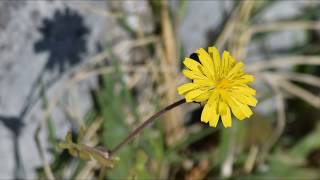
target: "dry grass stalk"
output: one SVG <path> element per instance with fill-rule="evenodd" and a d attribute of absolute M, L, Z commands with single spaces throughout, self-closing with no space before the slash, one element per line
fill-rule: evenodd
<path fill-rule="evenodd" d="M 256 145 L 252 145 L 250 149 L 250 151 L 247 159 L 244 165 L 244 169 L 245 173 L 249 174 L 253 169 L 256 161 L 257 156 L 259 152 L 259 147 Z"/>
<path fill-rule="evenodd" d="M 267 156 L 273 146 L 278 140 L 281 136 L 284 130 L 286 124 L 285 105 L 285 100 L 282 93 L 280 89 L 280 84 L 282 84 L 281 78 L 278 77 L 270 73 L 265 73 L 263 76 L 265 81 L 270 85 L 275 94 L 276 107 L 277 113 L 277 123 L 273 133 L 272 134 L 268 141 L 263 145 L 258 162 L 259 164 L 263 164 L 266 159 Z"/>
<path fill-rule="evenodd" d="M 93 122 L 87 129 L 85 133 L 84 140 L 86 145 L 93 147 L 97 145 L 99 137 L 97 137 L 97 132 L 101 127 L 103 124 L 103 120 L 100 118 L 99 118 Z M 99 167 L 98 163 L 94 161 L 91 161 L 87 163 L 86 164 L 82 169 L 75 179 L 92 179 L 94 176 L 94 169 L 96 169 Z"/>
<path fill-rule="evenodd" d="M 291 56 L 287 57 L 284 57 L 276 58 L 269 60 L 261 60 L 255 63 L 248 64 L 245 68 L 246 72 L 253 73 L 272 68 L 288 68 L 295 65 L 320 65 L 320 57 L 318 56 Z"/>
<path fill-rule="evenodd" d="M 232 13 L 229 20 L 227 22 L 222 32 L 219 36 L 216 42 L 215 41 L 215 46 L 220 49 L 223 48 L 228 40 L 228 39 L 232 34 L 234 32 L 235 24 L 237 20 L 238 15 L 240 6 L 237 6 L 233 12 Z"/>
<path fill-rule="evenodd" d="M 45 156 L 44 152 L 45 152 L 43 148 L 42 144 L 39 138 L 39 134 L 41 129 L 44 124 L 39 122 L 35 131 L 34 137 L 36 144 L 37 149 L 39 153 L 40 158 L 43 164 L 45 174 L 47 179 L 50 180 L 55 180 L 55 178 L 53 174 L 52 170 L 48 161 Z M 43 122 L 45 121 L 40 121 Z"/>
<path fill-rule="evenodd" d="M 274 22 L 263 24 L 253 25 L 249 30 L 249 31 L 251 34 L 262 33 L 273 31 L 280 31 L 287 30 L 300 29 L 304 30 L 309 29 L 320 29 L 320 21 L 282 21 L 278 22 Z"/>
<path fill-rule="evenodd" d="M 172 28 L 172 23 L 170 19 L 169 14 L 168 4 L 167 0 L 163 0 L 161 8 L 161 18 L 163 46 L 163 60 L 159 63 L 161 63 L 161 68 L 168 68 L 173 70 L 163 74 L 164 79 L 164 83 L 167 88 L 163 102 L 165 104 L 167 104 L 175 101 L 177 97 L 176 86 L 177 88 L 176 79 L 178 76 L 177 72 L 178 68 L 179 70 L 178 65 L 177 48 L 175 34 L 173 26 Z M 177 108 L 175 111 L 171 111 L 167 113 L 164 117 L 165 128 L 166 134 L 166 143 L 169 145 L 173 145 L 176 141 L 182 137 L 184 133 L 184 129 L 182 125 L 182 121 L 180 121 L 181 117 L 181 109 Z"/>
<path fill-rule="evenodd" d="M 313 75 L 301 73 L 289 72 L 284 73 L 278 72 L 280 73 L 276 72 L 277 75 L 287 79 L 290 80 L 303 83 L 306 84 L 316 87 L 320 87 L 320 78 Z"/>
<path fill-rule="evenodd" d="M 314 95 L 308 91 L 288 81 L 283 80 L 279 85 L 280 87 L 289 93 L 293 95 L 302 99 L 303 100 L 316 108 L 320 108 L 320 99 L 319 97 Z"/>

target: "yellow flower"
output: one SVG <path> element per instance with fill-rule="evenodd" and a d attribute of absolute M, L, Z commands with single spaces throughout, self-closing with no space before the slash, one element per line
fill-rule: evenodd
<path fill-rule="evenodd" d="M 255 97 L 256 91 L 248 86 L 247 84 L 254 81 L 254 77 L 245 73 L 242 68 L 244 64 L 235 60 L 228 51 L 224 51 L 221 60 L 217 48 L 210 46 L 207 53 L 202 47 L 196 51 L 196 53 L 200 62 L 190 58 L 185 58 L 184 62 L 183 62 L 187 69 L 183 70 L 183 74 L 188 78 L 192 80 L 192 83 L 187 83 L 178 87 L 178 93 L 184 96 L 187 102 L 206 102 L 201 115 L 201 121 L 207 123 L 212 127 L 216 127 L 220 116 L 224 127 L 231 127 L 232 122 L 231 119 L 231 111 L 237 119 L 242 120 L 250 117 L 253 113 L 249 106 L 256 106 L 257 102 Z"/>

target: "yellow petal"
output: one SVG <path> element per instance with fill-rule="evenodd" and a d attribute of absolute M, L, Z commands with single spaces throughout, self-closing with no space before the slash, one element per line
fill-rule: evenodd
<path fill-rule="evenodd" d="M 220 55 L 218 49 L 215 47 L 209 47 L 208 51 L 213 61 L 214 69 L 215 76 L 213 76 L 217 79 L 218 77 L 221 60 L 220 59 Z"/>
<path fill-rule="evenodd" d="M 243 66 L 243 64 L 244 63 L 240 62 L 238 63 L 234 66 L 233 67 L 228 73 L 227 78 L 230 78 L 236 75 L 236 73 L 240 71 Z"/>
<path fill-rule="evenodd" d="M 239 120 L 243 120 L 247 117 L 242 113 L 241 109 L 235 106 L 230 106 L 230 107 L 232 111 L 232 112 L 237 119 Z"/>
<path fill-rule="evenodd" d="M 214 69 L 213 62 L 210 56 L 203 48 L 199 48 L 196 52 L 198 55 L 199 59 L 202 64 L 204 68 L 204 72 L 211 76 L 212 77 L 214 77 L 214 72 L 213 67 Z"/>
<path fill-rule="evenodd" d="M 227 104 L 230 108 L 232 112 L 236 117 L 237 119 L 242 120 L 247 117 L 242 113 L 242 112 L 239 107 L 233 99 L 232 97 L 231 99 L 232 95 L 232 94 L 228 92 L 221 92 L 221 95 L 223 99 Z"/>
<path fill-rule="evenodd" d="M 237 79 L 238 83 L 242 83 L 245 84 L 250 83 L 254 81 L 254 77 L 251 75 L 249 75 L 245 74 L 247 75 L 242 75 L 238 81 Z"/>
<path fill-rule="evenodd" d="M 211 91 L 207 91 L 198 96 L 193 99 L 195 102 L 200 102 L 207 101 L 209 98 L 212 92 Z"/>
<path fill-rule="evenodd" d="M 203 109 L 201 116 L 201 121 L 206 123 L 209 122 L 209 126 L 214 127 L 216 127 L 219 119 L 219 115 L 216 112 L 216 106 L 210 106 L 207 104 L 206 104 Z"/>
<path fill-rule="evenodd" d="M 213 91 L 211 94 L 207 103 L 208 104 L 211 106 L 217 106 L 218 100 L 219 102 L 219 97 L 217 91 Z"/>
<path fill-rule="evenodd" d="M 178 89 L 177 89 L 179 94 L 182 95 L 186 93 L 187 92 L 200 87 L 198 84 L 191 83 L 188 83 L 184 84 L 178 87 Z"/>
<path fill-rule="evenodd" d="M 226 114 L 227 110 L 227 105 L 221 100 L 220 100 L 218 105 L 219 105 L 218 109 L 218 113 L 221 115 L 222 115 Z"/>
<path fill-rule="evenodd" d="M 197 84 L 201 86 L 209 86 L 213 87 L 215 85 L 214 81 L 207 79 L 196 79 L 193 81 L 196 85 Z"/>
<path fill-rule="evenodd" d="M 226 77 L 227 73 L 228 73 L 230 68 L 234 65 L 235 61 L 232 57 L 228 51 L 224 51 L 222 55 L 221 67 L 220 67 L 222 71 L 220 75 L 220 77 Z"/>
<path fill-rule="evenodd" d="M 246 85 L 241 85 L 243 86 L 237 86 L 232 89 L 233 92 L 235 93 L 247 95 L 249 96 L 249 95 L 253 96 L 256 95 L 256 90 L 253 89 Z"/>
<path fill-rule="evenodd" d="M 218 123 L 219 119 L 219 115 L 218 114 L 214 114 L 211 116 L 213 116 L 209 121 L 209 126 L 212 127 L 216 127 Z"/>
<path fill-rule="evenodd" d="M 233 114 L 234 114 L 237 119 L 242 120 L 246 118 L 246 117 L 242 112 L 238 105 L 234 102 L 232 98 L 228 97 L 225 98 L 227 102 L 230 107 Z"/>
<path fill-rule="evenodd" d="M 192 79 L 206 79 L 206 77 L 202 74 L 198 72 L 194 71 L 187 70 L 183 70 L 182 72 L 187 78 Z"/>
<path fill-rule="evenodd" d="M 251 117 L 251 116 L 253 113 L 251 109 L 246 105 L 242 104 L 240 108 L 239 108 L 244 114 L 247 118 Z"/>
<path fill-rule="evenodd" d="M 211 114 L 211 117 L 209 117 L 209 126 L 212 127 L 216 127 L 218 123 L 219 119 L 219 116 L 216 112 L 216 107 L 213 107 L 214 110 L 213 111 Z"/>
<path fill-rule="evenodd" d="M 244 104 L 247 104 L 251 106 L 256 106 L 257 102 L 257 100 L 252 96 L 246 96 L 242 94 L 238 94 L 234 96 L 238 101 Z"/>
<path fill-rule="evenodd" d="M 222 122 L 225 128 L 230 127 L 231 127 L 232 123 L 231 118 L 231 114 L 230 109 L 224 102 L 220 102 L 219 105 L 219 113 L 221 116 Z"/>
<path fill-rule="evenodd" d="M 220 58 L 220 55 L 218 49 L 215 47 L 209 47 L 208 51 L 213 61 L 214 66 L 217 68 L 220 66 L 220 60 L 221 62 Z"/>
<path fill-rule="evenodd" d="M 214 127 L 216 127 L 219 119 L 219 114 L 217 110 L 217 106 L 219 99 L 219 97 L 217 91 L 213 91 L 211 94 L 209 99 L 205 107 L 210 108 L 210 112 L 208 120 L 209 122 L 209 126 Z"/>
<path fill-rule="evenodd" d="M 236 103 L 239 108 L 240 111 L 248 118 L 253 114 L 252 110 L 247 106 L 249 105 L 243 104 L 235 99 L 234 97 L 231 97 L 235 103 Z"/>
<path fill-rule="evenodd" d="M 204 93 L 204 91 L 197 89 L 190 91 L 188 93 L 187 92 L 185 96 L 186 102 L 192 102 L 194 98 L 198 97 L 199 96 Z"/>
<path fill-rule="evenodd" d="M 201 73 L 201 70 L 203 67 L 200 63 L 190 58 L 185 58 L 185 60 L 183 62 L 185 66 L 189 69 L 193 71 L 197 71 L 197 72 Z"/>
<path fill-rule="evenodd" d="M 209 122 L 209 118 L 210 114 L 213 110 L 213 107 L 208 105 L 209 104 L 206 104 L 203 109 L 202 113 L 201 114 L 201 121 L 206 123 Z"/>

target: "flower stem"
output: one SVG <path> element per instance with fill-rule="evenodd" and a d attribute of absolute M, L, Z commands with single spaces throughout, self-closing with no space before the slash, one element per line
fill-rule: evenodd
<path fill-rule="evenodd" d="M 180 105 L 185 103 L 186 101 L 185 99 L 181 99 L 169 105 L 161 110 L 155 114 L 153 115 L 148 119 L 144 122 L 127 136 L 124 140 L 119 143 L 114 149 L 110 151 L 110 156 L 111 156 L 118 152 L 123 146 L 129 142 L 142 130 L 149 124 L 153 122 L 164 113 Z"/>

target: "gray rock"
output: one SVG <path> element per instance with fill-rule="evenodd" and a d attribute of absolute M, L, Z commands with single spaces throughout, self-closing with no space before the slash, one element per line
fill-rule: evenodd
<path fill-rule="evenodd" d="M 87 9 L 99 7 L 106 7 L 106 2 L 80 2 L 76 3 L 60 1 L 15 1 L 11 2 L 3 1 L 0 5 L 1 14 L 0 25 L 0 116 L 0 157 L 1 161 L 0 176 L 2 179 L 21 178 L 35 178 L 35 168 L 42 165 L 34 140 L 34 135 L 37 124 L 44 118 L 40 102 L 36 103 L 35 107 L 28 110 L 26 114 L 21 114 L 26 108 L 28 97 L 39 90 L 40 88 L 32 89 L 40 76 L 45 84 L 54 82 L 62 74 L 72 67 L 80 65 L 92 56 L 97 53 L 97 46 L 104 43 L 107 38 L 107 30 L 112 24 L 107 21 L 105 17 L 95 14 Z M 80 119 L 91 106 L 91 102 L 88 90 L 95 86 L 95 82 L 92 78 L 82 83 L 72 92 L 73 96 L 76 101 L 72 100 L 72 103 L 80 104 L 78 112 L 80 112 Z M 57 128 L 58 137 L 62 137 L 70 127 L 70 122 L 66 121 L 68 119 L 60 107 L 54 109 L 52 116 L 54 123 Z M 46 93 L 50 101 L 62 87 L 66 79 L 63 78 L 55 83 Z M 47 136 L 44 130 L 40 134 L 40 139 L 45 149 L 47 148 Z M 45 156 L 49 160 L 51 160 L 47 150 Z M 31 101 L 40 97 L 34 96 Z"/>

